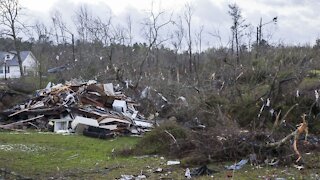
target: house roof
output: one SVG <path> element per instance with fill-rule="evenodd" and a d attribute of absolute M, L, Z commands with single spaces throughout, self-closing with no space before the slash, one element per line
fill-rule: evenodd
<path fill-rule="evenodd" d="M 10 60 L 7 60 L 7 66 L 17 66 L 19 65 L 18 60 L 18 59 L 17 55 L 13 55 L 15 56 Z M 33 54 L 32 53 L 31 51 L 21 51 L 20 54 L 22 62 L 26 59 L 29 54 Z M 5 57 L 8 52 L 0 51 L 0 65 L 4 64 Z M 10 51 L 9 53 L 13 54 L 17 53 L 15 51 Z"/>

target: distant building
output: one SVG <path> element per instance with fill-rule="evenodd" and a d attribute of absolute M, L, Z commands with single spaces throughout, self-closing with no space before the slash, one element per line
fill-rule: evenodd
<path fill-rule="evenodd" d="M 19 78 L 21 77 L 19 65 L 18 60 L 18 58 L 15 51 L 6 52 L 0 51 L 0 78 L 6 78 L 4 77 L 11 78 Z M 23 70 L 25 75 L 35 74 L 36 70 L 37 61 L 35 57 L 31 51 L 21 51 L 20 53 L 21 57 Z"/>

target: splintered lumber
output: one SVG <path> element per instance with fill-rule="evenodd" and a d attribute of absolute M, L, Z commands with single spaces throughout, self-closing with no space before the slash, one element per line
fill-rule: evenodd
<path fill-rule="evenodd" d="M 80 100 L 82 104 L 88 104 L 100 107 L 105 107 L 104 104 L 97 101 L 88 97 L 81 97 L 81 99 Z"/>
<path fill-rule="evenodd" d="M 97 119 L 101 117 L 101 115 L 95 112 L 95 111 L 83 109 L 82 108 L 70 107 L 70 110 L 74 113 L 82 115 L 88 117 L 92 118 L 96 118 Z"/>
<path fill-rule="evenodd" d="M 284 138 L 279 141 L 271 143 L 266 144 L 266 147 L 277 147 L 277 148 L 279 147 L 289 140 L 297 134 L 297 130 L 293 132 L 288 135 Z"/>
<path fill-rule="evenodd" d="M 46 108 L 36 109 L 24 109 L 19 111 L 13 112 L 15 111 L 8 112 L 10 111 L 6 112 L 12 113 L 7 117 L 11 117 L 22 114 L 25 115 L 54 115 L 62 113 L 60 112 L 66 109 L 65 108 L 64 106 L 57 106 L 55 107 Z"/>
<path fill-rule="evenodd" d="M 73 91 L 71 90 L 69 85 L 66 85 L 61 87 L 52 88 L 51 94 L 56 95 L 54 94 L 58 94 L 62 92 L 69 91 Z"/>
<path fill-rule="evenodd" d="M 18 114 L 28 111 L 28 109 L 23 109 L 19 111 L 17 111 L 9 115 L 8 117 L 12 117 Z"/>
<path fill-rule="evenodd" d="M 99 93 L 101 96 L 106 96 L 106 95 L 102 87 L 97 86 L 99 85 L 92 84 L 90 85 L 89 85 L 85 88 L 89 91 L 91 91 Z"/>
<path fill-rule="evenodd" d="M 304 114 L 301 116 L 303 120 L 303 122 L 299 124 L 299 126 L 296 131 L 298 132 L 295 135 L 293 146 L 295 152 L 298 156 L 297 160 L 295 161 L 298 162 L 299 162 L 302 157 L 300 152 L 298 151 L 297 146 L 297 142 L 299 138 L 300 135 L 305 132 L 305 141 L 307 141 L 308 131 L 308 125 L 305 119 L 306 115 L 307 114 Z"/>
<path fill-rule="evenodd" d="M 13 129 L 15 125 L 19 125 L 27 122 L 33 121 L 37 119 L 43 118 L 44 116 L 45 115 L 41 115 L 36 117 L 35 117 L 27 119 L 28 120 L 23 120 L 19 121 L 4 125 L 1 125 L 0 128 L 5 129 Z"/>

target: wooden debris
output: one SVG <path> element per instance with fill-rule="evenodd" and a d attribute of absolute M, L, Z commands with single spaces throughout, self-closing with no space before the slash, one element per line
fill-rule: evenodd
<path fill-rule="evenodd" d="M 308 131 L 308 125 L 305 119 L 306 115 L 307 114 L 304 114 L 300 117 L 302 117 L 303 122 L 299 124 L 295 134 L 294 139 L 293 147 L 295 152 L 298 156 L 297 160 L 295 161 L 298 162 L 299 162 L 302 157 L 300 152 L 298 151 L 297 144 L 298 139 L 299 141 L 299 136 L 303 133 L 305 132 L 305 141 L 307 141 Z"/>
<path fill-rule="evenodd" d="M 17 105 L 0 113 L 8 119 L 8 120 L 15 121 L 15 119 L 24 119 L 30 116 L 35 117 L 29 119 L 15 122 L 0 126 L 3 129 L 12 129 L 17 125 L 26 123 L 25 126 L 37 128 L 35 129 L 48 128 L 57 125 L 51 122 L 53 119 L 65 119 L 67 116 L 73 126 L 79 119 L 86 119 L 85 123 L 82 123 L 82 131 L 86 130 L 88 134 L 94 134 L 94 132 L 90 132 L 90 129 L 100 131 L 97 133 L 107 132 L 103 130 L 108 129 L 116 133 L 126 133 L 130 132 L 134 134 L 139 134 L 144 132 L 153 127 L 153 125 L 145 120 L 134 108 L 134 101 L 120 92 L 115 92 L 111 83 L 107 85 L 97 83 L 96 81 L 89 81 L 85 83 L 73 83 L 59 84 L 55 85 L 51 83 L 48 84 L 45 89 L 37 90 L 36 97 L 34 97 L 22 104 Z M 122 102 L 121 107 L 121 111 L 119 111 L 119 107 L 115 109 L 115 102 Z M 43 117 L 43 120 L 31 123 L 29 122 Z M 68 121 L 69 126 L 64 126 L 64 131 L 69 131 L 66 127 L 71 128 L 70 124 Z M 72 126 L 72 130 L 75 131 L 75 127 Z M 128 108 L 128 103 L 130 103 L 130 107 Z M 94 124 L 94 128 L 90 128 Z M 141 122 L 137 124 L 134 122 Z"/>
<path fill-rule="evenodd" d="M 14 129 L 14 126 L 23 124 L 24 123 L 36 120 L 37 119 L 43 118 L 44 116 L 45 115 L 41 115 L 36 117 L 35 117 L 27 119 L 28 120 L 23 120 L 8 124 L 4 125 L 1 125 L 0 128 L 5 129 Z"/>
<path fill-rule="evenodd" d="M 293 137 L 294 137 L 294 139 L 293 148 L 298 157 L 296 161 L 297 162 L 299 162 L 300 161 L 302 157 L 300 152 L 299 151 L 297 147 L 297 143 L 301 134 L 305 133 L 305 141 L 307 141 L 308 131 L 308 125 L 305 119 L 306 115 L 307 114 L 304 114 L 301 116 L 303 121 L 298 126 L 296 130 L 288 135 L 284 138 L 277 142 L 271 143 L 269 143 L 265 146 L 268 147 L 279 147 L 289 140 Z"/>

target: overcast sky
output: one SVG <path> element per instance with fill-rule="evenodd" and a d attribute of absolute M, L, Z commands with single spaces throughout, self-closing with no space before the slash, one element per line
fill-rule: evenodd
<path fill-rule="evenodd" d="M 169 14 L 172 13 L 175 15 L 183 15 L 185 4 L 189 2 L 193 6 L 194 10 L 192 31 L 195 33 L 199 31 L 200 27 L 204 25 L 204 46 L 211 46 L 219 44 L 217 39 L 210 35 L 210 33 L 221 34 L 223 45 L 226 45 L 229 40 L 232 21 L 228 13 L 228 4 L 233 3 L 237 3 L 241 10 L 246 22 L 251 24 L 254 31 L 262 16 L 263 23 L 270 21 L 273 17 L 278 16 L 278 24 L 270 23 L 263 28 L 263 35 L 273 43 L 296 44 L 314 44 L 315 40 L 320 37 L 320 13 L 318 9 L 320 6 L 320 1 L 316 0 L 231 0 L 161 0 L 154 0 L 154 10 L 163 9 Z M 141 23 L 143 18 L 147 17 L 147 12 L 151 6 L 152 0 L 21 0 L 22 6 L 25 7 L 29 16 L 29 23 L 33 23 L 37 20 L 49 25 L 52 14 L 57 10 L 61 12 L 64 20 L 68 25 L 70 29 L 74 28 L 75 11 L 84 3 L 94 16 L 107 17 L 111 12 L 115 23 L 125 24 L 126 18 L 130 15 L 132 19 L 134 28 L 133 28 L 136 41 L 143 39 L 143 35 L 141 32 L 142 27 Z"/>

